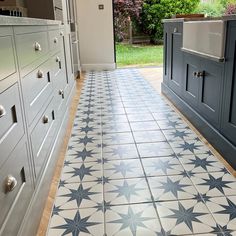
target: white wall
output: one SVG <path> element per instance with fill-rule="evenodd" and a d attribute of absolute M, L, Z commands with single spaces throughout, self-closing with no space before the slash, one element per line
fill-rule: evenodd
<path fill-rule="evenodd" d="M 79 31 L 79 38 L 80 58 L 81 62 L 82 70 L 106 70 L 115 69 L 114 50 L 113 20 L 112 4 L 112 0 L 77 0 L 78 27 Z M 104 4 L 104 10 L 99 10 L 98 7 L 99 4 Z"/>

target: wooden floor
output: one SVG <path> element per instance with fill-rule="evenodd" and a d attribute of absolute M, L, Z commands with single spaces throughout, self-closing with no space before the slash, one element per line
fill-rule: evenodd
<path fill-rule="evenodd" d="M 67 149 L 67 145 L 69 140 L 71 131 L 73 126 L 73 123 L 78 104 L 82 86 L 84 81 L 83 75 L 82 78 L 77 81 L 77 85 L 76 94 L 73 100 L 72 105 L 70 111 L 70 116 L 68 124 L 67 129 L 66 135 L 61 149 L 60 154 L 57 165 L 51 185 L 49 195 L 45 207 L 41 221 L 38 229 L 37 236 L 45 236 L 46 234 L 47 228 L 50 218 L 54 200 L 55 199 L 58 183 L 60 179 L 60 176 L 64 161 L 65 154 Z M 139 71 L 144 78 L 149 81 L 156 90 L 161 93 L 162 72 L 162 68 L 140 68 Z M 168 102 L 173 108 L 189 125 L 198 135 L 201 140 L 207 145 L 214 154 L 228 169 L 236 178 L 236 172 L 210 144 L 207 141 L 194 127 L 177 109 L 169 100 Z"/>

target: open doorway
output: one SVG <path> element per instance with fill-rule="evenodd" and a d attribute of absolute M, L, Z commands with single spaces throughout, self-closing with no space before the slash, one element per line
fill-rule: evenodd
<path fill-rule="evenodd" d="M 125 67 L 157 67 L 155 66 L 161 67 L 163 64 L 163 44 L 162 40 L 153 41 L 148 32 L 144 29 L 142 8 L 143 6 L 144 0 L 113 0 L 114 24 L 114 31 L 116 63 L 118 68 Z"/>

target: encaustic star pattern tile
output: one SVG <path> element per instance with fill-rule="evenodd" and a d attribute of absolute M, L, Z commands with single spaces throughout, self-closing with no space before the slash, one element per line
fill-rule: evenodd
<path fill-rule="evenodd" d="M 167 103 L 164 98 L 155 91 L 146 80 L 142 78 L 137 69 L 121 69 L 110 72 L 106 71 L 87 73 L 83 87 L 65 160 L 48 230 L 48 236 L 61 236 L 65 235 L 76 236 L 145 236 L 193 235 L 210 236 L 214 235 L 223 236 L 236 236 L 236 180 L 216 158 L 193 131 Z"/>

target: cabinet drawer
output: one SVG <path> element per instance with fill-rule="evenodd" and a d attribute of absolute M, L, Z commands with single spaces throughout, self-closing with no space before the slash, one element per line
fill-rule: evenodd
<path fill-rule="evenodd" d="M 29 124 L 31 124 L 34 119 L 48 99 L 52 92 L 53 88 L 51 80 L 50 69 L 50 63 L 48 60 L 47 62 L 41 65 L 35 70 L 23 78 L 22 83 L 24 100 Z"/>
<path fill-rule="evenodd" d="M 16 37 L 16 45 L 19 62 L 20 68 L 23 68 L 29 65 L 44 55 L 48 53 L 48 42 L 47 27 L 45 27 L 40 30 L 46 30 L 44 31 L 31 33 L 17 34 Z M 34 30 L 34 28 L 31 29 Z"/>
<path fill-rule="evenodd" d="M 54 104 L 55 103 L 51 102 L 50 103 L 41 117 L 37 124 L 34 128 L 31 134 L 31 142 L 34 160 L 35 168 L 35 173 L 37 177 L 40 171 L 40 170 L 44 163 L 47 158 L 47 155 L 55 134 L 55 122 L 56 124 L 55 117 Z"/>
<path fill-rule="evenodd" d="M 8 159 L 0 169 L 0 182 L 1 180 L 0 201 L 1 210 L 0 219 L 0 224 L 2 228 L 0 230 L 0 235 L 14 236 L 17 235 L 21 222 L 22 221 L 30 200 L 32 193 L 33 188 L 32 186 L 32 182 L 30 178 L 30 174 L 28 162 L 28 152 L 25 140 L 23 139 L 17 146 Z"/>
<path fill-rule="evenodd" d="M 16 83 L 11 87 L 4 91 L 5 92 L 0 93 L 0 151 L 1 155 L 0 162 L 0 166 L 1 166 L 11 152 L 24 134 L 24 131 L 22 118 L 22 114 L 19 95 L 18 84 Z"/>
<path fill-rule="evenodd" d="M 0 40 L 0 56 L 1 54 L 0 61 L 0 72 L 1 70 L 0 78 L 0 83 L 7 83 L 7 87 L 16 82 L 17 78 L 16 76 L 13 78 L 7 78 L 10 76 L 16 73 L 17 71 L 16 61 L 15 54 L 13 39 L 13 33 L 12 28 L 7 27 L 1 27 Z M 6 87 L 1 84 L 1 88 Z"/>
<path fill-rule="evenodd" d="M 60 51 L 60 50 L 62 46 L 62 35 L 61 37 L 60 32 L 58 28 L 57 30 L 53 30 L 49 31 L 49 47 L 51 51 Z"/>

